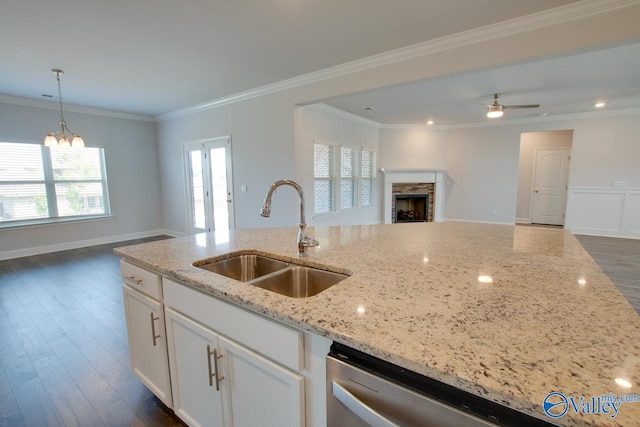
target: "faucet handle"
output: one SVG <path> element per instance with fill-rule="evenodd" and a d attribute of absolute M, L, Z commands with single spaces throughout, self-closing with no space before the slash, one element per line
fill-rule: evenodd
<path fill-rule="evenodd" d="M 309 236 L 305 236 L 302 238 L 302 242 L 305 247 L 308 247 L 319 246 L 319 241 Z"/>

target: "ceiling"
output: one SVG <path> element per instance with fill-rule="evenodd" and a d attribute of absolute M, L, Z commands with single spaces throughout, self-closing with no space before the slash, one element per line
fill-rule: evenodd
<path fill-rule="evenodd" d="M 411 45 L 576 2 L 572 0 L 320 0 L 56 0 L 3 1 L 0 16 L 0 56 L 2 63 L 0 94 L 41 100 L 43 94 L 56 95 L 57 87 L 51 68 L 63 68 L 62 89 L 65 103 L 153 116 L 160 115 L 319 70 Z M 553 105 L 551 92 L 534 93 L 558 85 L 553 81 L 541 87 L 529 82 L 524 86 L 516 77 L 498 78 L 490 73 L 479 77 L 486 81 L 465 80 L 463 75 L 458 77 L 464 84 L 436 85 L 432 82 L 427 94 L 432 103 L 454 110 L 453 100 L 464 101 L 462 105 L 488 101 L 485 95 L 497 90 L 512 93 L 504 97 L 505 102 L 527 101 Z M 346 98 L 330 101 L 351 110 L 361 100 Z M 399 105 L 397 116 L 374 116 L 382 120 L 407 120 L 400 116 L 411 104 Z M 392 109 L 383 106 L 371 93 L 366 101 L 378 106 L 380 113 Z M 424 109 L 413 113 L 423 121 Z M 456 90 L 445 92 L 445 86 Z"/>
<path fill-rule="evenodd" d="M 58 95 L 53 68 L 63 68 L 62 91 L 65 103 L 151 116 L 158 116 L 362 58 L 576 2 L 572 0 L 349 0 L 183 0 L 179 2 L 167 0 L 23 0 L 3 3 L 0 18 L 0 56 L 3 61 L 0 94 L 49 101 L 42 95 Z M 595 100 L 606 100 L 608 109 L 640 108 L 640 43 L 626 46 L 410 83 L 320 100 L 324 103 L 383 124 L 423 124 L 430 118 L 438 125 L 450 126 L 485 121 L 484 113 L 494 91 L 502 93 L 500 101 L 505 104 L 542 104 L 537 110 L 508 110 L 502 120 L 592 111 Z"/>
<path fill-rule="evenodd" d="M 640 43 L 603 50 L 470 73 L 409 83 L 320 100 L 320 102 L 383 124 L 400 124 L 423 125 L 429 120 L 433 120 L 435 125 L 451 126 L 499 120 L 519 119 L 592 112 L 598 109 L 594 108 L 595 101 L 606 101 L 606 111 L 640 108 Z M 486 105 L 493 101 L 492 93 L 501 92 L 499 102 L 506 105 L 541 104 L 537 109 L 507 110 L 501 119 L 487 119 L 485 115 L 487 110 Z M 368 106 L 374 110 L 365 110 Z"/>

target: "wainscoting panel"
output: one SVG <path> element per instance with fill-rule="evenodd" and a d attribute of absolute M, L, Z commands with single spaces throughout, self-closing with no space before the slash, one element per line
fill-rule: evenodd
<path fill-rule="evenodd" d="M 569 188 L 566 213 L 565 228 L 576 234 L 618 237 L 640 238 L 640 189 L 596 188 Z"/>
<path fill-rule="evenodd" d="M 628 204 L 627 208 L 628 214 L 625 215 L 625 219 L 627 220 L 626 227 L 633 236 L 640 238 L 640 191 L 633 191 L 628 196 Z"/>

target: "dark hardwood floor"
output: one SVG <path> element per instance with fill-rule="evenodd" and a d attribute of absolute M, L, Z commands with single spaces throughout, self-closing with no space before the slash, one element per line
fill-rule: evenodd
<path fill-rule="evenodd" d="M 111 252 L 114 247 L 164 238 L 160 237 L 85 248 L 11 260 L 0 261 L 0 426 L 180 426 L 185 425 L 131 374 L 118 258 Z"/>
<path fill-rule="evenodd" d="M 113 247 L 165 238 L 161 237 L 117 243 L 10 260 L 0 262 L 0 426 L 180 426 L 184 424 L 131 374 L 118 259 L 112 252 Z M 640 240 L 576 236 L 634 307 L 640 314 Z"/>

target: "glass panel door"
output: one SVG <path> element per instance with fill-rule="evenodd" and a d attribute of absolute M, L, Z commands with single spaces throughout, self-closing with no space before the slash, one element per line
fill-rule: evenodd
<path fill-rule="evenodd" d="M 188 229 L 190 233 L 205 232 L 230 229 L 234 227 L 233 218 L 231 140 L 227 137 L 201 141 L 192 142 L 184 144 L 185 170 L 187 186 Z"/>

